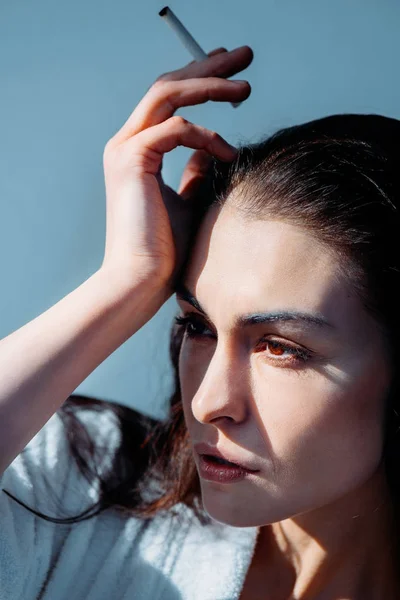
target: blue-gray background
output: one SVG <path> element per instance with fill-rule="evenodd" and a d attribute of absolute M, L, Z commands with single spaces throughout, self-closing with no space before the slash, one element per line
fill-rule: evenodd
<path fill-rule="evenodd" d="M 193 59 L 158 14 L 165 2 L 128 0 L 71 0 L 64 2 L 49 0 L 0 0 L 0 188 L 1 208 L 0 231 L 1 288 L 0 301 L 0 337 L 6 336 L 52 306 L 93 274 L 102 263 L 105 235 L 105 201 L 102 162 L 103 147 L 108 139 L 118 130 L 159 74 L 181 67 Z M 338 112 L 375 112 L 400 118 L 400 5 L 397 0 L 204 0 L 200 1 L 172 0 L 169 5 L 207 52 L 222 45 L 230 49 L 247 43 L 253 48 L 255 56 L 250 68 L 234 77 L 249 79 L 253 95 L 236 110 L 227 103 L 212 103 L 181 109 L 178 114 L 219 133 L 232 143 L 255 141 L 281 127 Z M 168 337 L 172 317 L 178 310 L 172 297 L 152 320 L 110 356 L 77 388 L 76 392 L 124 403 L 154 416 L 163 416 L 172 381 L 168 355 Z M 168 184 L 176 187 L 190 151 L 180 147 L 165 157 L 164 177 Z"/>

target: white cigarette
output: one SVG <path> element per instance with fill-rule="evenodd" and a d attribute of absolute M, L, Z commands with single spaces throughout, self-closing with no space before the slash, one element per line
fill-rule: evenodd
<path fill-rule="evenodd" d="M 204 51 L 170 8 L 166 5 L 159 13 L 159 14 L 175 33 L 196 61 L 201 61 L 208 57 L 207 53 Z M 234 108 L 235 108 L 241 104 L 241 102 L 231 103 Z"/>

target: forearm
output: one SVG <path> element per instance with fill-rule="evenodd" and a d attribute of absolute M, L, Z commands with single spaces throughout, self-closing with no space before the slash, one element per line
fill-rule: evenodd
<path fill-rule="evenodd" d="M 4 471 L 7 467 L 88 375 L 114 351 L 147 322 L 157 311 L 166 299 L 160 297 L 160 293 L 150 293 L 148 282 L 140 280 L 128 290 L 123 286 L 117 285 L 112 275 L 99 270 L 81 285 L 45 312 L 0 341 L 0 474 Z"/>

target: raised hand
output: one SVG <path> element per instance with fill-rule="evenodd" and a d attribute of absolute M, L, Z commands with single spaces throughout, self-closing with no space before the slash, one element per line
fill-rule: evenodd
<path fill-rule="evenodd" d="M 184 259 L 188 243 L 187 235 L 194 212 L 190 200 L 202 177 L 209 161 L 214 156 L 227 162 L 234 159 L 236 152 L 218 133 L 192 123 L 174 114 L 180 107 L 204 103 L 210 100 L 222 102 L 242 101 L 249 96 L 251 89 L 247 82 L 239 83 L 225 79 L 245 68 L 252 62 L 253 52 L 247 45 L 229 52 L 222 48 L 212 52 L 207 59 L 199 62 L 193 61 L 181 69 L 161 75 L 151 87 L 121 129 L 108 141 L 104 153 L 104 164 L 107 202 L 106 247 L 102 268 L 111 269 L 122 277 L 126 285 L 137 280 L 138 273 L 148 280 L 153 289 L 171 285 L 174 275 Z M 161 172 L 163 155 L 180 145 L 196 149 L 186 165 L 178 193 L 163 182 Z"/>

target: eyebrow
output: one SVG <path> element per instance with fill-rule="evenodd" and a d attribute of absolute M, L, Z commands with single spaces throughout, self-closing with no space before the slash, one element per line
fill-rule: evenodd
<path fill-rule="evenodd" d="M 306 313 L 299 311 L 276 311 L 274 312 L 256 313 L 241 315 L 235 320 L 235 326 L 239 326 L 243 327 L 262 323 L 281 322 L 286 322 L 291 321 L 304 323 L 321 328 L 326 327 L 333 329 L 335 327 L 322 316 L 310 313 Z M 181 283 L 175 291 L 177 297 L 189 303 L 207 318 L 209 317 L 206 312 L 192 293 Z"/>

